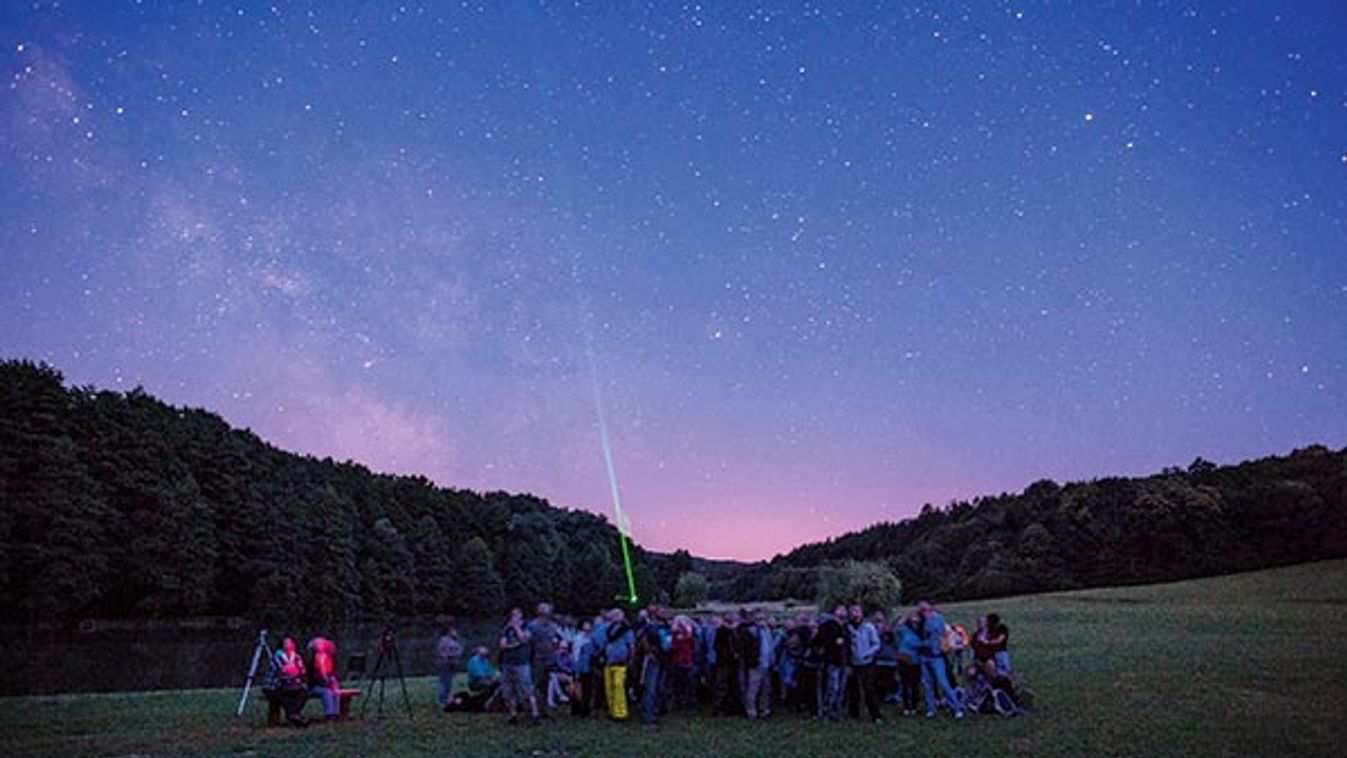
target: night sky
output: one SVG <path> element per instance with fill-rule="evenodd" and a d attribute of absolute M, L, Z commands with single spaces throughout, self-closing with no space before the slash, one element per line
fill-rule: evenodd
<path fill-rule="evenodd" d="M 1035 480 L 1145 474 L 1201 456 L 1224 464 L 1316 443 L 1347 445 L 1347 3 L 1196 3 L 739 4 L 138 2 L 0 4 L 0 357 L 48 360 L 74 383 L 146 391 L 175 404 L 207 408 L 281 447 L 473 489 L 526 492 L 612 516 L 593 391 L 601 395 L 625 511 L 642 545 L 752 559 L 955 499 L 1022 489 Z"/>

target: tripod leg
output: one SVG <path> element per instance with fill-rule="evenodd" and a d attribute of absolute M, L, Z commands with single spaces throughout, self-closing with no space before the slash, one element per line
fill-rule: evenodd
<path fill-rule="evenodd" d="M 254 681 L 260 658 L 265 646 L 262 642 L 259 642 L 254 652 L 249 670 L 245 680 L 245 685 L 238 706 L 236 716 L 241 717 L 244 711 L 251 687 Z"/>
<path fill-rule="evenodd" d="M 361 716 L 364 717 L 370 702 L 374 696 L 374 690 L 381 682 L 380 675 L 384 657 L 384 652 L 380 650 L 377 656 L 368 676 L 365 681 L 369 689 L 369 694 L 364 700 L 361 706 Z M 382 715 L 382 697 L 381 699 L 379 711 Z"/>
<path fill-rule="evenodd" d="M 406 711 L 409 719 L 413 719 L 413 716 L 402 667 L 400 661 L 400 656 L 395 645 L 392 650 L 393 658 L 400 683 Z"/>

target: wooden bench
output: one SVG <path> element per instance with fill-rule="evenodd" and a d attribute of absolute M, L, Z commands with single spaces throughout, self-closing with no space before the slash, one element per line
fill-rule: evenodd
<path fill-rule="evenodd" d="M 361 689 L 342 688 L 338 690 L 338 695 L 340 699 L 339 716 L 339 720 L 347 720 L 350 716 L 350 708 L 352 700 L 361 695 Z"/>
<path fill-rule="evenodd" d="M 339 699 L 339 711 L 338 720 L 346 720 L 350 718 L 351 702 L 362 694 L 361 689 L 342 688 L 337 691 Z M 264 693 L 268 705 L 267 726 L 272 727 L 281 726 L 284 722 L 280 699 L 272 693 Z M 308 692 L 306 699 L 316 699 L 319 697 Z"/>

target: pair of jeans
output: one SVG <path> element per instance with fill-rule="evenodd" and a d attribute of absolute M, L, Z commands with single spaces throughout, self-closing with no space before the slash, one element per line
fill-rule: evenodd
<path fill-rule="evenodd" d="M 770 669 L 765 667 L 746 668 L 744 699 L 745 711 L 749 718 L 767 717 L 771 714 L 771 688 Z"/>
<path fill-rule="evenodd" d="M 737 685 L 737 667 L 732 663 L 727 664 L 717 664 L 714 669 L 713 693 L 712 698 L 714 714 L 729 715 L 737 711 L 736 695 Z"/>
<path fill-rule="evenodd" d="M 1002 650 L 995 653 L 993 658 L 998 674 L 1002 676 L 1009 676 L 1012 670 L 1010 657 L 1007 651 Z"/>
<path fill-rule="evenodd" d="M 936 691 L 937 687 L 956 714 L 963 714 L 963 707 L 958 695 L 951 684 L 947 675 L 947 663 L 942 656 L 922 655 L 922 681 L 928 714 L 933 714 L 937 711 Z"/>
<path fill-rule="evenodd" d="M 589 671 L 584 671 L 575 678 L 577 690 L 571 700 L 571 712 L 573 716 L 582 717 L 589 717 L 596 699 L 597 677 Z"/>
<path fill-rule="evenodd" d="M 661 697 L 661 664 L 653 658 L 647 658 L 642 673 L 641 719 L 643 723 L 652 724 L 658 721 Z"/>
<path fill-rule="evenodd" d="M 673 682 L 673 688 L 676 706 L 679 710 L 695 710 L 697 698 L 696 668 L 690 667 L 679 667 L 675 666 L 672 670 Z"/>
<path fill-rule="evenodd" d="M 329 687 L 320 685 L 310 687 L 309 692 L 311 696 L 316 697 L 320 699 L 325 717 L 330 718 L 336 718 L 339 714 L 339 697 L 337 693 Z"/>
<path fill-rule="evenodd" d="M 447 705 L 452 694 L 455 672 L 451 670 L 440 670 L 437 675 L 437 679 L 436 702 L 438 707 L 442 709 Z"/>
<path fill-rule="evenodd" d="M 851 698 L 848 709 L 851 718 L 859 718 L 860 702 L 864 701 L 869 718 L 873 721 L 880 719 L 880 699 L 877 682 L 875 680 L 875 667 L 871 664 L 853 666 L 851 680 L 848 685 L 851 692 Z"/>
<path fill-rule="evenodd" d="M 918 663 L 911 663 L 900 661 L 898 667 L 901 684 L 902 707 L 905 712 L 915 712 L 918 706 L 918 700 L 922 677 L 922 666 Z"/>
<path fill-rule="evenodd" d="M 826 664 L 822 670 L 819 680 L 820 698 L 819 717 L 840 721 L 842 716 L 843 697 L 847 668 L 842 665 Z"/>

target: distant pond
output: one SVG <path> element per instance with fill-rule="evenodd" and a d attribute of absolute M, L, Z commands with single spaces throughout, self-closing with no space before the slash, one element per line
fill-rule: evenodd
<path fill-rule="evenodd" d="M 258 640 L 260 627 L 237 619 L 165 622 L 85 622 L 75 629 L 1 627 L 6 644 L 0 647 L 0 665 L 5 673 L 0 679 L 0 695 L 14 695 L 203 688 L 243 685 Z M 345 677 L 351 653 L 366 653 L 366 669 L 373 669 L 382 623 L 340 623 L 327 626 L 313 625 L 269 629 L 271 647 L 278 647 L 283 635 L 292 635 L 302 649 L 311 636 L 322 635 L 338 642 L 339 674 Z M 432 654 L 439 632 L 431 619 L 402 621 L 394 625 L 396 646 L 406 677 L 433 674 Z M 485 642 L 494 634 L 494 622 L 459 623 L 465 644 Z M 258 667 L 257 678 L 259 685 L 266 669 L 264 660 Z"/>

